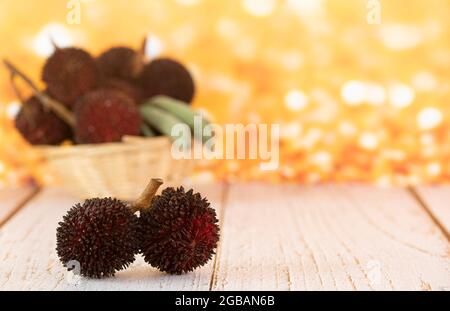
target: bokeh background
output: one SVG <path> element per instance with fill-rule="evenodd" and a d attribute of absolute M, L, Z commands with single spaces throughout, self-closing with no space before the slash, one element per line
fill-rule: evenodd
<path fill-rule="evenodd" d="M 1 0 L 0 5 L 0 57 L 10 59 L 40 83 L 40 70 L 46 58 L 52 51 L 49 35 L 61 46 L 72 45 L 82 46 L 96 55 L 112 45 L 129 45 L 137 48 L 144 37 L 148 36 L 147 55 L 151 58 L 161 55 L 174 57 L 186 63 L 194 74 L 198 89 L 194 106 L 206 110 L 217 123 L 281 123 L 281 161 L 279 169 L 273 172 L 261 171 L 256 161 L 216 161 L 203 164 L 193 178 L 209 181 L 214 179 L 284 181 L 308 183 L 325 182 L 361 181 L 383 185 L 406 185 L 422 183 L 442 183 L 450 181 L 450 2 L 446 0 L 381 0 L 381 24 L 368 24 L 367 0 L 87 0 L 81 1 L 81 24 L 67 24 L 67 0 Z M 43 182 L 49 181 L 31 147 L 27 145 L 15 131 L 12 120 L 20 107 L 10 86 L 8 72 L 0 68 L 0 186 L 28 182 L 33 179 Z"/>

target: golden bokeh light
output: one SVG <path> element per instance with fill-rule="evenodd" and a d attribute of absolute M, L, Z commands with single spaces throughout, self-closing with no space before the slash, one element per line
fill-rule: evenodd
<path fill-rule="evenodd" d="M 67 23 L 67 2 L 59 0 L 24 1 L 2 0 L 0 7 L 0 56 L 9 58 L 40 83 L 40 69 L 45 59 L 53 50 L 50 37 L 60 46 L 76 45 L 84 47 L 95 54 L 112 45 L 126 44 L 137 48 L 145 35 L 149 37 L 146 52 L 150 59 L 162 55 L 174 57 L 186 63 L 194 75 L 198 88 L 194 105 L 208 113 L 217 123 L 277 123 L 281 125 L 280 165 L 278 170 L 269 173 L 259 170 L 258 161 L 243 160 L 202 163 L 194 177 L 205 181 L 214 179 L 313 182 L 363 181 L 381 185 L 450 182 L 450 2 L 439 0 L 409 0 L 405 10 L 405 0 L 381 1 L 381 24 L 368 24 L 366 0 L 244 0 L 228 1 L 206 0 L 81 0 L 81 21 L 79 25 Z M 0 185 L 27 182 L 32 177 L 44 182 L 48 178 L 41 170 L 32 148 L 24 143 L 11 122 L 20 107 L 10 87 L 8 73 L 0 68 Z"/>

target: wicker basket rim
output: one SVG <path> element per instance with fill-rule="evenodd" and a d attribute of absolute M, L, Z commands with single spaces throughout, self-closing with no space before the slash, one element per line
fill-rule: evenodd
<path fill-rule="evenodd" d="M 166 149 L 170 144 L 170 139 L 167 137 L 138 137 L 128 136 L 123 138 L 123 142 L 98 144 L 84 145 L 60 146 L 38 146 L 34 148 L 41 156 L 48 157 L 60 157 L 75 156 L 88 156 L 104 154 L 119 153 L 123 152 L 127 153 L 135 150 L 150 149 L 157 151 L 160 149 Z"/>

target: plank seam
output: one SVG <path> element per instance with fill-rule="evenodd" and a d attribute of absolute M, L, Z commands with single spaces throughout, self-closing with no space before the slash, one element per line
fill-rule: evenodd
<path fill-rule="evenodd" d="M 211 276 L 209 287 L 209 291 L 212 291 L 212 289 L 215 285 L 217 281 L 216 278 L 216 272 L 218 265 L 219 259 L 218 259 L 221 252 L 222 239 L 223 229 L 223 225 L 225 218 L 225 207 L 228 201 L 229 194 L 229 190 L 230 186 L 228 182 L 224 182 L 223 187 L 223 189 L 220 201 L 221 201 L 221 204 L 219 212 L 220 214 L 220 220 L 219 224 L 220 232 L 220 238 L 216 253 L 214 257 L 213 264 L 213 270 Z"/>
<path fill-rule="evenodd" d="M 412 196 L 417 202 L 421 208 L 422 208 L 435 224 L 446 238 L 450 243 L 450 233 L 439 219 L 427 205 L 425 201 L 417 191 L 414 187 L 409 187 L 408 189 Z"/>
<path fill-rule="evenodd" d="M 23 208 L 34 198 L 35 198 L 37 194 L 41 191 L 41 187 L 35 187 L 32 192 L 19 202 L 15 208 L 10 211 L 2 221 L 0 221 L 0 228 L 4 225 L 11 219 Z"/>
<path fill-rule="evenodd" d="M 386 237 L 404 246 L 420 252 L 426 254 L 433 256 L 438 256 L 428 251 L 424 248 L 419 247 L 413 244 L 403 240 L 399 238 L 394 234 L 393 234 L 388 230 L 387 230 L 381 226 L 375 221 L 372 218 L 367 212 L 359 208 L 358 209 L 358 205 L 355 202 L 349 201 L 355 208 L 356 211 L 358 212 L 366 219 L 367 223 L 384 235 Z M 407 189 L 404 193 L 408 193 Z"/>

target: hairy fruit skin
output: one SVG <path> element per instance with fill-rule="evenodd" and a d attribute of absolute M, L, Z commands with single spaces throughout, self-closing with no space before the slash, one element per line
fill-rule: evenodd
<path fill-rule="evenodd" d="M 181 64 L 171 59 L 161 58 L 152 61 L 144 67 L 139 80 L 143 92 L 146 98 L 150 98 L 159 95 L 165 95 L 182 101 L 186 103 L 190 103 L 194 97 L 195 89 L 193 78 L 187 69 Z"/>
<path fill-rule="evenodd" d="M 143 66 L 143 62 L 142 58 L 139 53 L 132 49 L 131 48 L 119 46 L 120 47 L 114 47 L 104 52 L 99 56 L 97 57 L 96 62 L 102 79 L 121 79 L 131 81 L 135 79 L 139 74 Z"/>
<path fill-rule="evenodd" d="M 45 108 L 41 103 L 38 98 L 33 96 L 26 100 L 23 104 L 20 111 L 15 120 L 15 126 L 26 141 L 33 145 L 57 145 L 70 138 L 72 134 L 71 128 L 53 112 Z"/>
<path fill-rule="evenodd" d="M 141 121 L 140 115 L 137 107 L 133 100 L 125 94 L 116 90 L 100 89 L 91 92 L 82 97 L 75 106 L 74 112 L 77 122 L 75 132 L 75 138 L 77 143 L 86 144 L 90 144 L 112 142 L 119 142 L 124 135 L 139 135 L 140 131 Z"/>
<path fill-rule="evenodd" d="M 60 223 L 57 229 L 57 253 L 62 263 L 70 270 L 73 262 L 78 261 L 81 275 L 92 278 L 99 278 L 113 276 L 116 272 L 129 266 L 134 260 L 139 248 L 138 218 L 129 208 L 126 204 L 116 199 L 107 198 L 99 199 L 88 199 L 82 204 L 78 204 L 71 208 Z"/>
<path fill-rule="evenodd" d="M 98 71 L 94 60 L 89 53 L 81 49 L 75 48 L 63 48 L 61 49 L 56 49 L 52 56 L 48 58 L 44 66 L 42 74 L 42 80 L 47 84 L 47 88 L 50 96 L 61 102 L 69 108 L 71 108 L 78 98 L 96 87 L 98 83 Z"/>
<path fill-rule="evenodd" d="M 101 83 L 101 88 L 120 91 L 127 95 L 134 100 L 136 104 L 142 103 L 141 102 L 143 98 L 142 91 L 136 86 L 132 83 L 125 80 L 117 79 L 108 79 Z"/>
<path fill-rule="evenodd" d="M 154 198 L 150 209 L 142 211 L 139 218 L 141 234 L 141 251 L 146 262 L 162 271 L 172 274 L 181 274 L 191 271 L 205 264 L 212 258 L 219 240 L 219 228 L 215 210 L 210 207 L 210 203 L 198 193 L 193 194 L 193 190 L 186 191 L 182 187 L 177 189 L 167 188 L 159 195 Z"/>

